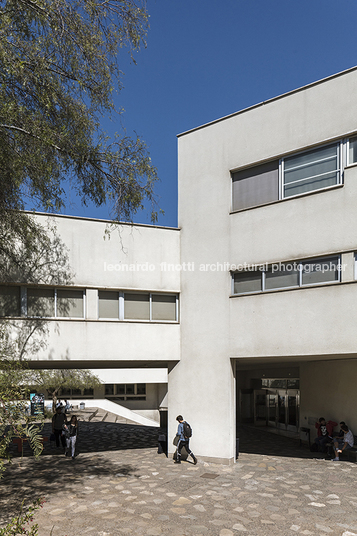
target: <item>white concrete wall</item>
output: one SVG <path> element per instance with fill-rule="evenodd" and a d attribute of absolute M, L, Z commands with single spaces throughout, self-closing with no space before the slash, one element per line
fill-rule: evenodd
<path fill-rule="evenodd" d="M 69 261 L 74 273 L 73 284 L 86 287 L 156 290 L 169 291 L 178 291 L 180 287 L 180 272 L 162 269 L 162 263 L 173 264 L 179 263 L 179 230 L 168 228 L 140 225 L 121 224 L 109 226 L 109 222 L 98 220 L 60 216 L 51 216 L 51 222 L 56 224 L 58 233 L 68 248 Z M 47 215 L 38 215 L 39 221 L 46 221 Z M 137 267 L 133 270 L 127 270 L 126 266 Z M 107 229 L 111 230 L 109 238 L 105 233 Z"/>
<path fill-rule="evenodd" d="M 356 331 L 357 319 L 356 303 L 357 297 L 357 284 L 337 284 L 335 285 L 301 289 L 294 291 L 288 291 L 236 298 L 231 299 L 230 331 L 230 344 L 229 355 L 244 359 L 248 357 L 279 356 L 283 358 L 287 356 L 314 356 L 337 354 L 349 354 L 356 355 L 357 349 L 357 335 Z"/>
<path fill-rule="evenodd" d="M 179 136 L 179 225 L 181 229 L 181 262 L 194 263 L 195 270 L 181 272 L 181 362 L 169 373 L 169 436 L 174 435 L 176 414 L 181 413 L 194 427 L 192 446 L 196 454 L 231 461 L 234 455 L 235 431 L 234 427 L 235 391 L 230 359 L 271 355 L 278 356 L 342 351 L 355 352 L 355 335 L 356 313 L 352 312 L 357 286 L 351 285 L 230 299 L 231 283 L 229 273 L 222 271 L 200 271 L 201 264 L 281 261 L 357 248 L 356 227 L 356 168 L 346 171 L 346 186 L 294 199 L 289 199 L 264 207 L 231 214 L 231 170 L 275 158 L 357 132 L 357 70 L 339 76 L 252 108 L 214 123 Z M 215 442 L 210 442 L 212 421 L 215 423 Z"/>
<path fill-rule="evenodd" d="M 169 359 L 174 361 L 180 359 L 180 325 L 176 323 L 158 323 L 87 321 L 67 321 L 49 321 L 49 334 L 46 340 L 46 347 L 40 350 L 31 360 L 46 361 L 79 361 L 91 368 L 103 361 L 111 361 L 113 366 L 119 366 L 121 361 L 162 361 L 164 367 Z"/>
<path fill-rule="evenodd" d="M 179 249 L 179 231 L 175 229 L 131 224 L 111 225 L 109 238 L 105 233 L 108 228 L 108 222 L 97 220 L 59 216 L 51 216 L 51 224 L 55 223 L 58 234 L 68 249 L 70 268 L 74 274 L 71 283 L 75 287 L 85 288 L 86 294 L 86 313 L 84 319 L 72 320 L 49 320 L 48 325 L 49 334 L 45 341 L 45 346 L 32 359 L 39 361 L 79 361 L 85 366 L 99 365 L 101 361 L 113 361 L 113 367 L 120 365 L 121 361 L 162 361 L 165 368 L 167 360 L 178 360 L 180 356 L 180 327 L 178 323 L 166 322 L 122 321 L 107 321 L 99 320 L 97 311 L 98 289 L 137 290 L 178 293 L 180 289 L 180 271 L 167 269 L 167 265 L 175 265 L 180 262 Z M 46 223 L 48 215 L 37 215 L 38 221 Z"/>

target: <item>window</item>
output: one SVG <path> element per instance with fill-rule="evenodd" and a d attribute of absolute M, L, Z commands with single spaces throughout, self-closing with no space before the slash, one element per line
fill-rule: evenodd
<path fill-rule="evenodd" d="M 109 384 L 105 384 L 105 396 L 109 396 L 111 400 L 115 401 L 134 400 L 146 400 L 146 384 L 115 384 L 117 385 Z"/>
<path fill-rule="evenodd" d="M 152 295 L 152 320 L 158 320 L 156 321 L 165 320 L 176 321 L 176 295 L 162 295 Z"/>
<path fill-rule="evenodd" d="M 9 316 L 20 316 L 21 312 L 20 303 L 20 287 L 14 286 L 0 286 L 0 317 Z"/>
<path fill-rule="evenodd" d="M 61 388 L 60 394 L 61 398 L 83 398 L 83 396 L 89 397 L 93 397 L 94 391 L 92 388 L 80 389 Z"/>
<path fill-rule="evenodd" d="M 62 289 L 34 288 L 27 288 L 27 313 L 29 317 L 47 317 L 51 318 L 55 317 L 62 318 L 84 318 L 84 294 L 82 290 Z"/>
<path fill-rule="evenodd" d="M 309 285 L 334 281 L 338 282 L 340 279 L 340 258 L 336 256 L 323 259 L 319 259 L 318 261 L 314 260 L 307 262 L 302 263 L 302 267 L 301 272 L 302 280 L 301 285 Z"/>
<path fill-rule="evenodd" d="M 294 156 L 288 157 L 282 160 L 283 192 L 283 197 L 288 197 L 304 193 L 321 189 L 339 184 L 340 180 L 340 143 L 336 143 L 331 145 L 308 151 Z"/>
<path fill-rule="evenodd" d="M 112 395 L 114 395 L 114 384 L 106 384 L 105 387 L 105 396 Z"/>
<path fill-rule="evenodd" d="M 262 271 L 243 271 L 241 272 L 237 272 L 233 274 L 233 294 L 241 294 L 253 292 L 258 292 L 262 290 Z"/>
<path fill-rule="evenodd" d="M 57 317 L 62 317 L 83 318 L 84 315 L 83 310 L 83 290 L 74 290 L 64 289 L 62 290 L 57 290 Z"/>
<path fill-rule="evenodd" d="M 133 384 L 128 384 L 124 387 L 126 387 L 126 394 L 129 395 L 134 395 L 135 393 L 135 385 Z"/>
<path fill-rule="evenodd" d="M 277 263 L 264 268 L 244 271 L 240 271 L 232 273 L 233 294 L 238 295 L 262 292 L 273 290 L 305 287 L 305 286 L 339 282 L 341 270 L 340 257 L 339 255 L 328 257 L 308 260 L 304 261 L 292 261 L 289 263 Z M 262 267 L 266 265 L 257 265 Z"/>
<path fill-rule="evenodd" d="M 147 293 L 124 293 L 124 319 L 150 320 L 150 295 Z"/>
<path fill-rule="evenodd" d="M 33 317 L 55 317 L 55 293 L 54 289 L 36 288 L 27 288 L 27 312 L 28 316 Z"/>
<path fill-rule="evenodd" d="M 284 264 L 280 264 L 277 266 L 271 266 L 265 273 L 265 282 L 264 289 L 267 290 L 299 286 L 299 271 L 292 266 Z"/>
<path fill-rule="evenodd" d="M 269 203 L 294 196 L 331 187 L 342 183 L 342 148 L 346 142 L 339 141 L 334 143 L 285 157 L 237 171 L 232 173 L 232 210 L 237 211 Z M 349 163 L 357 162 L 357 136 L 349 140 Z"/>
<path fill-rule="evenodd" d="M 98 310 L 99 318 L 111 319 L 111 318 L 115 319 L 119 319 L 119 292 L 113 291 L 99 291 L 98 294 L 99 305 Z"/>
<path fill-rule="evenodd" d="M 133 292 L 124 292 L 124 319 L 133 320 L 162 321 L 177 321 L 177 295 L 167 294 L 135 293 Z"/>
<path fill-rule="evenodd" d="M 232 177 L 233 183 L 233 210 L 239 210 L 275 201 L 279 199 L 279 161 L 277 160 L 233 173 Z"/>
<path fill-rule="evenodd" d="M 146 395 L 146 384 L 137 384 L 137 394 L 140 395 Z"/>
<path fill-rule="evenodd" d="M 66 288 L 60 289 L 44 287 L 36 288 L 32 287 L 8 286 L 2 284 L 0 288 L 0 317 L 9 316 L 21 316 L 21 312 L 29 317 L 85 319 L 85 290 Z M 178 318 L 178 295 L 174 294 L 142 292 L 133 291 L 129 292 L 116 290 L 98 290 L 98 318 L 105 320 L 138 320 L 160 322 L 176 322 Z"/>
<path fill-rule="evenodd" d="M 299 379 L 295 378 L 283 379 L 272 379 L 262 378 L 262 387 L 280 389 L 299 389 Z"/>
<path fill-rule="evenodd" d="M 348 162 L 350 164 L 357 163 L 357 136 L 354 137 L 349 139 Z"/>

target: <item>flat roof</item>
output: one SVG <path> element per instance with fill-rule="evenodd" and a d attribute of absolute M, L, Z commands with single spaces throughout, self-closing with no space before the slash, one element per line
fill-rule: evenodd
<path fill-rule="evenodd" d="M 353 67 L 319 80 L 290 91 L 253 105 L 228 115 L 222 117 L 199 126 L 183 132 L 177 135 L 177 138 L 193 132 L 214 124 L 235 116 L 264 105 L 283 98 L 293 94 L 315 86 L 354 71 L 357 70 L 357 66 Z"/>
<path fill-rule="evenodd" d="M 115 225 L 124 225 L 140 227 L 145 227 L 159 229 L 180 231 L 181 229 L 178 227 L 161 226 L 153 224 L 145 224 L 117 221 L 108 219 L 104 219 L 88 217 L 69 215 L 62 214 L 41 212 L 35 211 L 24 211 L 25 213 L 38 216 L 42 216 L 64 218 L 80 220 L 100 222 L 103 223 Z"/>

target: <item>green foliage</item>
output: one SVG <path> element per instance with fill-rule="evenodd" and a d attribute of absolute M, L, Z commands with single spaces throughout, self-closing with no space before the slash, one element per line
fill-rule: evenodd
<path fill-rule="evenodd" d="M 7 449 L 13 438 L 26 438 L 37 457 L 42 452 L 43 448 L 40 431 L 41 427 L 34 423 L 35 418 L 30 416 L 26 411 L 28 404 L 28 393 L 23 384 L 23 380 L 26 373 L 26 363 L 15 360 L 8 360 L 1 356 L 0 385 L 0 475 L 4 469 L 3 459 L 9 459 Z M 4 332 L 3 327 L 0 331 L 0 350 L 2 349 L 1 342 Z"/>
<path fill-rule="evenodd" d="M 25 200 L 33 202 L 33 208 L 48 211 L 58 211 L 65 205 L 64 180 L 70 178 L 73 187 L 85 203 L 90 199 L 96 206 L 110 203 L 113 218 L 129 220 L 143 205 L 146 199 L 152 204 L 152 221 L 156 220 L 154 186 L 157 176 L 144 143 L 139 137 L 130 137 L 124 132 L 110 140 L 100 126 L 100 118 L 105 114 L 112 117 L 116 112 L 113 102 L 113 94 L 122 88 L 122 76 L 117 59 L 119 49 L 127 47 L 131 54 L 144 44 L 148 25 L 148 17 L 143 0 L 0 0 L 0 219 L 9 218 L 10 229 L 13 218 L 7 209 L 23 209 Z"/>
<path fill-rule="evenodd" d="M 53 403 L 53 411 L 55 411 L 55 406 L 59 392 L 63 389 L 86 389 L 98 387 L 101 383 L 98 377 L 93 374 L 88 370 L 76 369 L 55 369 L 53 370 L 41 370 L 31 371 L 29 374 L 29 383 L 35 384 L 39 390 L 46 390 L 48 394 L 52 399 Z"/>
<path fill-rule="evenodd" d="M 38 524 L 29 525 L 33 522 L 33 518 L 35 511 L 42 507 L 45 499 L 39 498 L 30 506 L 24 511 L 24 503 L 22 506 L 20 514 L 12 519 L 4 528 L 0 529 L 0 536 L 14 536 L 18 535 L 33 536 L 38 536 Z"/>
<path fill-rule="evenodd" d="M 40 219 L 41 223 L 30 214 L 14 211 L 8 211 L 5 218 L 0 221 L 0 281 L 32 284 L 65 285 L 70 283 L 72 276 L 69 264 L 68 248 L 64 244 L 57 233 L 56 227 L 50 217 Z"/>

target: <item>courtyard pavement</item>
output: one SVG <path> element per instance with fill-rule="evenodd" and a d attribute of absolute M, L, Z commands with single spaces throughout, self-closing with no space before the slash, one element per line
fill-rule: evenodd
<path fill-rule="evenodd" d="M 199 459 L 196 467 L 188 461 L 176 466 L 171 458 L 157 452 L 158 429 L 134 425 L 102 422 L 81 422 L 78 443 L 78 455 L 73 461 L 47 442 L 40 459 L 35 459 L 26 446 L 22 457 L 13 449 L 13 463 L 8 466 L 1 482 L 0 503 L 0 527 L 16 512 L 23 500 L 28 505 L 36 497 L 45 497 L 45 506 L 35 514 L 35 520 L 39 525 L 39 536 L 135 536 L 230 536 L 234 535 L 263 536 L 316 535 L 357 536 L 357 464 L 346 461 L 334 462 L 310 453 L 309 449 L 295 440 L 244 427 L 239 430 L 240 454 L 236 464 L 231 466 L 206 463 Z M 194 435 L 190 444 L 194 452 L 195 440 Z M 50 430 L 49 422 L 45 427 L 45 436 Z"/>

